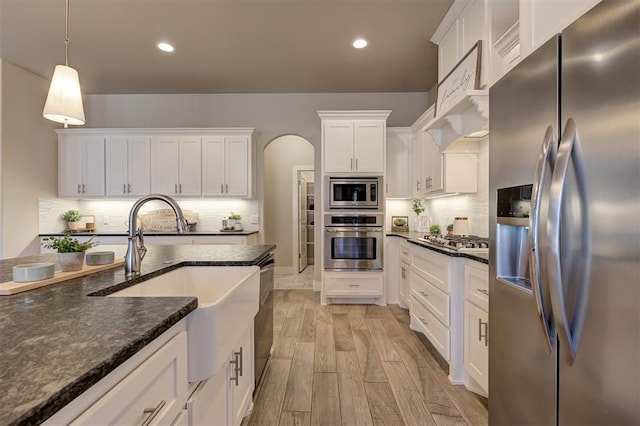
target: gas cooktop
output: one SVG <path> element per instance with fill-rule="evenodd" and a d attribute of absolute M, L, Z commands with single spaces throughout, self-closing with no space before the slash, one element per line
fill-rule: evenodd
<path fill-rule="evenodd" d="M 455 251 L 464 252 L 488 253 L 488 246 L 489 242 L 487 238 L 469 235 L 454 235 L 450 236 L 436 235 L 426 235 L 422 238 L 418 238 L 418 240 L 433 244 L 433 245 L 442 246 Z"/>

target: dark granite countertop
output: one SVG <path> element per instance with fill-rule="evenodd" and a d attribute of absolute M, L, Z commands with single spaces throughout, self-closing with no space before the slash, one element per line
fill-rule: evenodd
<path fill-rule="evenodd" d="M 0 425 L 39 424 L 58 411 L 196 308 L 198 299 L 189 297 L 163 298 L 110 298 L 88 295 L 96 293 L 103 295 L 183 266 L 248 266 L 257 264 L 276 247 L 271 245 L 172 245 L 168 246 L 151 246 L 142 264 L 141 276 L 128 280 L 124 277 L 124 268 L 120 266 L 98 273 L 10 296 L 0 296 Z M 56 253 L 0 261 L 0 282 L 12 280 L 12 267 L 18 264 L 56 260 Z M 116 256 L 124 256 L 125 246 L 101 246 L 95 249 L 115 251 Z"/>
<path fill-rule="evenodd" d="M 393 232 L 385 234 L 388 236 L 394 236 L 403 238 L 407 240 L 411 243 L 437 252 L 446 255 L 454 257 L 463 257 L 486 264 L 489 264 L 489 255 L 484 253 L 461 252 L 441 246 L 418 240 L 424 236 L 424 233 L 414 232 Z"/>
<path fill-rule="evenodd" d="M 258 230 L 250 231 L 246 230 L 240 231 L 217 231 L 191 231 L 187 233 L 179 234 L 175 232 L 144 231 L 144 236 L 224 236 L 228 235 L 245 236 L 258 233 Z M 71 234 L 74 236 L 119 236 L 128 237 L 128 232 L 124 231 L 120 232 L 112 232 L 97 231 L 93 232 L 75 232 Z M 65 232 L 59 232 L 57 233 L 43 233 L 39 234 L 40 237 L 55 236 L 63 236 Z"/>

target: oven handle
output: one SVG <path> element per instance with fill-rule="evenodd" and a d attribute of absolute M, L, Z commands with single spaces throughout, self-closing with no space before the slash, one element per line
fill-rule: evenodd
<path fill-rule="evenodd" d="M 378 233 L 382 233 L 382 227 L 360 227 L 356 228 L 350 227 L 326 227 L 325 230 L 327 232 L 334 233 L 338 233 L 338 232 L 342 233 L 346 232 L 355 233 L 371 233 L 373 232 Z"/>

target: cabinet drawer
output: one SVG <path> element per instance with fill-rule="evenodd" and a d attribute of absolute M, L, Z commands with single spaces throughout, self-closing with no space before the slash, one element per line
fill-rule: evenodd
<path fill-rule="evenodd" d="M 412 248 L 411 252 L 412 256 L 412 271 L 423 278 L 442 291 L 446 293 L 450 293 L 449 272 L 449 268 L 450 262 L 446 259 L 444 255 L 440 255 L 431 252 L 427 249 L 421 248 Z"/>
<path fill-rule="evenodd" d="M 325 295 L 331 297 L 378 297 L 383 295 L 383 274 L 362 272 L 346 273 L 338 273 L 333 274 L 325 273 Z"/>
<path fill-rule="evenodd" d="M 168 424 L 173 421 L 183 408 L 187 398 L 187 336 L 185 331 L 179 333 L 146 360 L 76 419 L 72 424 L 76 425 L 87 424 L 141 424 L 153 414 L 144 412 L 149 409 L 156 414 L 151 424 Z"/>
<path fill-rule="evenodd" d="M 443 357 L 448 361 L 450 360 L 450 333 L 448 328 L 441 323 L 412 295 L 410 299 L 410 311 L 411 321 L 414 328 L 418 328 L 429 340 Z"/>
<path fill-rule="evenodd" d="M 411 295 L 414 297 L 436 317 L 446 326 L 449 326 L 449 311 L 450 301 L 449 296 L 442 292 L 420 277 L 413 273 L 410 274 L 410 283 Z"/>
<path fill-rule="evenodd" d="M 484 265 L 478 267 L 467 264 L 464 269 L 465 296 L 468 301 L 485 311 L 488 311 L 489 307 L 488 276 L 488 268 Z"/>

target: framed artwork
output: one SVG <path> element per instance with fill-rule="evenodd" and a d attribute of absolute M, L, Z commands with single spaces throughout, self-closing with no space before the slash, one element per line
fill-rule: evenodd
<path fill-rule="evenodd" d="M 409 223 L 408 216 L 392 216 L 392 222 L 391 220 L 392 226 L 392 232 L 405 232 L 409 231 Z"/>
<path fill-rule="evenodd" d="M 480 39 L 465 55 L 454 68 L 438 85 L 435 112 L 435 117 L 437 117 L 442 113 L 447 111 L 461 99 L 467 91 L 478 89 L 480 84 L 482 43 Z"/>

